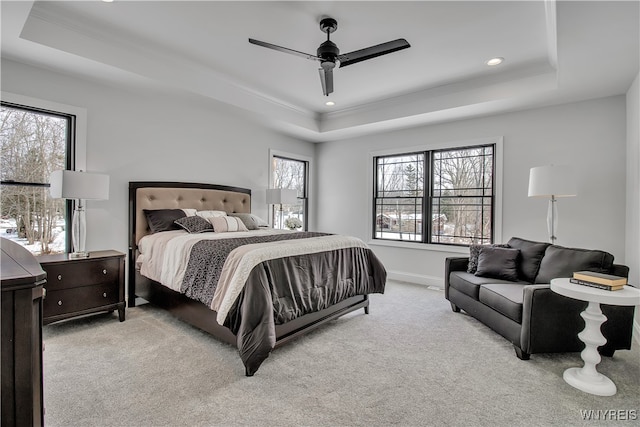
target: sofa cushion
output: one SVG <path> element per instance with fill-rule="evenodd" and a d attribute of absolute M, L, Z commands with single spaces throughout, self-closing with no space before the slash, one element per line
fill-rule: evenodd
<path fill-rule="evenodd" d="M 489 277 L 513 281 L 518 280 L 517 267 L 517 263 L 520 253 L 519 249 L 494 247 L 485 247 L 480 250 L 477 270 L 475 276 Z"/>
<path fill-rule="evenodd" d="M 479 294 L 479 301 L 518 323 L 522 323 L 523 292 L 525 284 L 509 283 L 498 283 L 494 284 L 487 284 L 480 287 Z"/>
<path fill-rule="evenodd" d="M 493 278 L 477 276 L 473 274 L 461 271 L 455 271 L 450 273 L 449 282 L 449 286 L 470 297 L 476 300 L 479 300 L 479 290 L 481 285 L 492 284 L 520 284 L 524 285 L 528 283 L 524 282 L 514 282 Z"/>
<path fill-rule="evenodd" d="M 586 270 L 605 273 L 609 273 L 612 267 L 614 258 L 612 254 L 603 251 L 573 248 L 568 248 L 555 245 L 549 245 L 545 251 L 535 283 L 550 283 L 551 279 L 572 277 L 574 271 Z"/>
<path fill-rule="evenodd" d="M 469 246 L 469 260 L 467 270 L 467 272 L 475 274 L 477 270 L 478 260 L 480 252 L 482 248 L 489 247 L 498 247 L 507 248 L 510 246 L 507 244 L 493 244 L 487 245 L 473 244 Z"/>
<path fill-rule="evenodd" d="M 516 237 L 514 237 L 509 240 L 508 244 L 509 246 L 520 250 L 520 258 L 518 264 L 518 278 L 530 283 L 534 283 L 540 267 L 541 262 L 545 254 L 546 249 L 551 243 L 537 242 L 523 239 Z"/>

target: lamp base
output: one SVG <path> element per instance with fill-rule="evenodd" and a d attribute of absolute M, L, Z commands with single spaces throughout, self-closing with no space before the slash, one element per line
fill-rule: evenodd
<path fill-rule="evenodd" d="M 73 252 L 68 254 L 70 259 L 85 258 L 89 257 L 89 252 Z"/>
<path fill-rule="evenodd" d="M 558 221 L 557 200 L 553 194 L 549 201 L 547 215 L 547 224 L 549 236 L 549 240 L 551 244 L 556 244 L 557 236 L 555 235 L 558 225 Z"/>

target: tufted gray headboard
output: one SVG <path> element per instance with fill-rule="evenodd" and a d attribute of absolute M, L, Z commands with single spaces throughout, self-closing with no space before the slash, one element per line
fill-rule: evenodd
<path fill-rule="evenodd" d="M 141 238 L 149 233 L 149 229 L 143 209 L 170 209 L 193 208 L 199 210 L 223 210 L 229 213 L 251 213 L 251 190 L 247 189 L 220 185 L 191 183 L 165 182 L 129 182 L 129 206 L 130 250 L 135 251 L 137 244 Z"/>

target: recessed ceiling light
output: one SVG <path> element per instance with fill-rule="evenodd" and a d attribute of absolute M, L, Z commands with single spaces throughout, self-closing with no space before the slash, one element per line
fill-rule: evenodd
<path fill-rule="evenodd" d="M 494 57 L 496 58 L 492 58 L 485 62 L 489 66 L 496 66 L 501 64 L 504 60 L 504 58 L 500 57 Z"/>
<path fill-rule="evenodd" d="M 102 0 L 103 2 L 110 3 L 114 1 L 115 0 Z"/>
<path fill-rule="evenodd" d="M 324 104 L 327 106 L 334 106 L 335 104 L 336 103 L 332 101 L 328 101 Z"/>

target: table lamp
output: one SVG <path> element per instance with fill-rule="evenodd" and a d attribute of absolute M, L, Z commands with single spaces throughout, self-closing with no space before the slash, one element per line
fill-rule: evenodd
<path fill-rule="evenodd" d="M 279 221 L 280 219 L 279 227 L 282 228 L 283 218 L 282 204 L 293 204 L 297 203 L 297 190 L 281 188 L 275 189 L 266 189 L 266 203 L 269 204 L 279 205 Z"/>
<path fill-rule="evenodd" d="M 73 258 L 81 258 L 88 257 L 89 253 L 85 251 L 86 235 L 86 220 L 83 200 L 107 200 L 109 195 L 109 176 L 104 174 L 90 173 L 80 171 L 64 170 L 58 170 L 51 173 L 50 178 L 50 193 L 52 198 L 71 199 L 76 199 L 72 222 L 72 238 L 73 250 L 68 257 Z"/>

